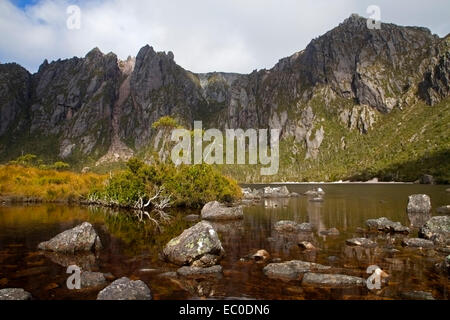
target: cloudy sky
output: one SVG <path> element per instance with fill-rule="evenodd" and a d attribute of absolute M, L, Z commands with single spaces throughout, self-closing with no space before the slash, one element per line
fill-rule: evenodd
<path fill-rule="evenodd" d="M 374 4 L 380 7 L 382 21 L 405 25 L 425 26 L 442 37 L 450 32 L 450 0 L 411 0 L 407 1 L 379 0 L 222 0 L 30 0 L 0 0 L 0 63 L 17 62 L 32 72 L 36 71 L 44 59 L 53 60 L 85 55 L 91 48 L 98 47 L 105 53 L 112 51 L 124 60 L 129 55 L 135 56 L 142 46 L 149 44 L 159 51 L 173 51 L 176 62 L 185 68 L 197 72 L 222 71 L 248 73 L 255 69 L 270 68 L 281 58 L 303 49 L 311 40 L 336 26 L 353 12 L 368 17 L 367 6 Z M 77 5 L 81 10 L 80 29 L 67 28 L 67 20 L 73 24 L 73 15 L 66 13 L 69 5 Z"/>

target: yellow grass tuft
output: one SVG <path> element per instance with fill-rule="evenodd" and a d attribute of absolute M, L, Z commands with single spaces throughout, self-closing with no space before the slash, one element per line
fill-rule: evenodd
<path fill-rule="evenodd" d="M 106 175 L 100 175 L 92 173 L 86 173 L 84 174 L 67 171 L 45 170 L 32 167 L 27 167 L 16 165 L 0 165 L 0 197 L 10 197 L 15 199 L 26 198 L 34 198 L 43 201 L 77 201 L 82 199 L 87 196 L 92 189 L 99 187 L 103 184 L 107 177 Z"/>

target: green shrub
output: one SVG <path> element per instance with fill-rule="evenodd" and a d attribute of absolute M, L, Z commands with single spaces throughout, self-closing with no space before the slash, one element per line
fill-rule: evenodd
<path fill-rule="evenodd" d="M 209 201 L 217 200 L 223 202 L 232 202 L 241 197 L 240 187 L 232 180 L 224 176 L 211 166 L 206 164 L 198 165 L 176 167 L 172 164 L 162 163 L 159 162 L 152 165 L 148 165 L 135 158 L 131 158 L 127 163 L 127 169 L 116 174 L 110 178 L 105 188 L 101 190 L 97 190 L 92 193 L 95 197 L 105 199 L 110 203 L 125 207 L 132 207 L 141 196 L 145 201 L 156 192 L 157 189 L 164 190 L 164 195 L 171 195 L 175 206 L 182 206 L 186 207 L 199 208 Z"/>

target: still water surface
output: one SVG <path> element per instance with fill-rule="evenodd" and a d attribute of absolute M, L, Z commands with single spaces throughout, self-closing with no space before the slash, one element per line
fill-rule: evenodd
<path fill-rule="evenodd" d="M 450 203 L 450 193 L 445 191 L 447 186 L 367 184 L 334 185 L 320 185 L 326 192 L 323 203 L 311 202 L 304 195 L 297 198 L 265 200 L 256 205 L 244 208 L 244 221 L 214 224 L 219 234 L 227 256 L 221 261 L 224 271 L 223 277 L 199 280 L 188 280 L 163 278 L 158 275 L 178 268 L 159 260 L 159 254 L 166 243 L 195 222 L 184 222 L 183 215 L 200 212 L 174 211 L 175 222 L 159 234 L 120 213 L 102 208 L 59 205 L 0 206 L 0 288 L 20 287 L 32 293 L 34 299 L 95 299 L 99 289 L 67 290 L 66 285 L 66 266 L 75 263 L 89 270 L 111 273 L 114 278 L 125 276 L 134 279 L 140 279 L 148 284 L 155 299 L 239 298 L 264 299 L 402 299 L 404 292 L 418 290 L 430 292 L 436 299 L 450 299 L 450 287 L 448 275 L 437 272 L 433 265 L 442 261 L 447 254 L 436 250 L 420 250 L 401 247 L 401 236 L 370 235 L 378 244 L 378 249 L 364 249 L 345 246 L 345 239 L 365 235 L 358 229 L 365 226 L 366 219 L 384 217 L 408 226 L 412 223 L 405 210 L 408 194 L 425 193 L 431 196 L 434 216 L 437 207 Z M 322 288 L 303 288 L 299 282 L 286 282 L 268 279 L 262 272 L 264 265 L 245 258 L 260 249 L 266 249 L 273 257 L 283 261 L 295 259 L 309 261 L 333 266 L 342 273 L 367 278 L 366 270 L 369 265 L 376 264 L 391 276 L 389 283 L 376 293 L 363 288 L 336 289 Z M 83 255 L 75 258 L 42 253 L 36 250 L 38 243 L 49 239 L 58 233 L 73 227 L 84 221 L 91 222 L 101 237 L 104 247 L 99 255 Z M 311 222 L 315 228 L 313 242 L 320 250 L 312 252 L 302 252 L 295 242 L 274 233 L 273 226 L 278 220 L 293 220 L 299 222 Z M 313 187 L 312 185 L 287 185 L 290 191 L 302 194 Z M 340 236 L 324 236 L 322 231 L 334 227 L 340 231 Z M 410 237 L 417 236 L 417 228 L 413 228 Z"/>

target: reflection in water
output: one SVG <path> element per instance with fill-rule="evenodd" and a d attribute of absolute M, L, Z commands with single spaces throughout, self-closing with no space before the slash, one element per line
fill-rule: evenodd
<path fill-rule="evenodd" d="M 163 232 L 156 232 L 151 224 L 141 224 L 125 213 L 106 208 L 53 205 L 21 206 L 0 206 L 0 287 L 20 287 L 30 291 L 36 299 L 95 299 L 97 291 L 79 292 L 66 289 L 66 265 L 78 264 L 84 269 L 113 274 L 113 279 L 124 276 L 142 280 L 150 286 L 155 299 L 218 298 L 299 299 L 400 298 L 405 291 L 423 290 L 432 293 L 435 298 L 449 299 L 448 275 L 436 270 L 434 266 L 442 261 L 448 253 L 438 251 L 403 248 L 400 243 L 404 235 L 369 234 L 357 230 L 365 227 L 365 220 L 384 216 L 405 225 L 413 224 L 414 228 L 424 222 L 425 217 L 407 215 L 405 210 L 408 194 L 425 193 L 431 196 L 433 208 L 448 204 L 450 200 L 444 186 L 406 185 L 324 185 L 325 194 L 323 202 L 311 202 L 304 196 L 286 199 L 265 199 L 254 206 L 244 207 L 244 220 L 212 224 L 220 236 L 226 255 L 221 263 L 224 270 L 222 278 L 192 279 L 173 277 L 169 279 L 158 276 L 164 273 L 176 271 L 178 267 L 159 260 L 159 253 L 168 241 L 196 222 L 184 221 L 183 216 L 200 212 L 183 210 L 171 212 L 175 219 L 171 224 L 163 225 Z M 284 261 L 297 259 L 333 266 L 333 271 L 367 278 L 366 269 L 371 264 L 376 264 L 390 275 L 390 284 L 375 293 L 363 288 L 333 289 L 304 288 L 298 283 L 282 283 L 266 278 L 261 270 L 267 263 L 243 258 L 250 256 L 260 249 L 266 249 L 272 258 Z M 36 251 L 37 244 L 84 221 L 91 222 L 101 237 L 104 248 L 98 255 L 67 256 Z M 299 223 L 308 222 L 314 224 L 314 233 L 289 234 L 276 232 L 272 226 L 279 220 L 292 220 Z M 348 247 L 344 240 L 355 237 L 367 237 L 378 244 L 376 248 Z M 313 186 L 299 185 L 287 185 L 290 191 L 302 194 Z M 297 244 L 302 241 L 310 241 L 318 250 L 302 250 Z M 332 236 L 324 236 L 329 228 L 338 228 L 339 234 Z M 418 236 L 416 227 L 410 237 Z"/>
<path fill-rule="evenodd" d="M 410 213 L 412 212 L 408 213 L 408 218 L 410 222 L 410 226 L 415 228 L 419 228 L 423 226 L 431 217 L 431 213 Z"/>

